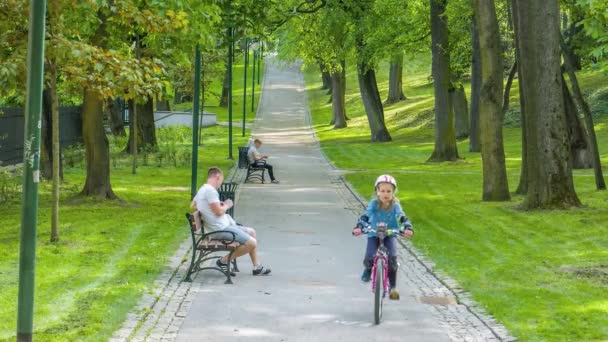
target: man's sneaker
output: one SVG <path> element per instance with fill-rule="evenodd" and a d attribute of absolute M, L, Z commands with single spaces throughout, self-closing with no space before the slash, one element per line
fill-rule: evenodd
<path fill-rule="evenodd" d="M 275 179 L 276 180 L 272 180 L 271 183 L 275 184 L 279 184 L 280 183 L 279 180 Z"/>
<path fill-rule="evenodd" d="M 361 280 L 364 282 L 369 282 L 371 278 L 371 274 L 372 270 L 370 269 L 364 269 L 364 270 L 361 276 Z"/>
<path fill-rule="evenodd" d="M 227 272 L 228 270 L 228 264 L 222 262 L 221 259 L 218 259 L 216 262 L 216 266 L 222 270 L 222 271 Z M 236 274 L 235 272 L 231 270 L 230 275 L 232 276 L 236 276 Z"/>
<path fill-rule="evenodd" d="M 260 265 L 252 271 L 252 272 L 254 276 L 263 275 L 267 275 L 271 273 L 271 269 L 268 268 L 264 266 Z"/>
<path fill-rule="evenodd" d="M 391 288 L 390 291 L 390 296 L 389 296 L 391 300 L 398 300 L 400 299 L 400 295 L 397 289 L 395 288 Z"/>

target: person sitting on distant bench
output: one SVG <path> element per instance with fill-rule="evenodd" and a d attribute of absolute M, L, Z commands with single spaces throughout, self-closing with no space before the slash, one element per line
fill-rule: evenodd
<path fill-rule="evenodd" d="M 259 168 L 263 168 L 267 169 L 272 183 L 276 184 L 280 182 L 274 177 L 273 166 L 267 163 L 268 156 L 264 155 L 261 155 L 258 151 L 262 144 L 261 140 L 255 139 L 253 143 L 249 148 L 247 154 L 249 163 L 253 167 Z"/>

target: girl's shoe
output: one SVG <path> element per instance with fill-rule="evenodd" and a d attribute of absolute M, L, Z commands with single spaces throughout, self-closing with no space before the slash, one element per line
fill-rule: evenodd
<path fill-rule="evenodd" d="M 364 270 L 361 276 L 361 280 L 364 282 L 369 282 L 371 279 L 371 274 L 372 270 L 370 269 L 364 269 Z"/>
<path fill-rule="evenodd" d="M 398 300 L 400 299 L 400 295 L 397 289 L 395 288 L 391 288 L 390 291 L 390 299 L 393 300 Z"/>

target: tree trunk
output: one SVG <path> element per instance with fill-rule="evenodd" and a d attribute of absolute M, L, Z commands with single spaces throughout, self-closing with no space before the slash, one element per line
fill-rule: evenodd
<path fill-rule="evenodd" d="M 108 116 L 111 130 L 114 136 L 127 136 L 124 128 L 124 122 L 122 117 L 123 105 L 121 100 L 117 99 L 108 102 Z"/>
<path fill-rule="evenodd" d="M 372 142 L 382 142 L 391 141 L 391 137 L 385 125 L 383 109 L 381 99 L 379 95 L 374 69 L 370 68 L 365 62 L 357 62 L 358 74 L 358 80 L 361 96 L 370 127 Z"/>
<path fill-rule="evenodd" d="M 587 102 L 584 98 L 577 79 L 573 65 L 567 54 L 564 54 L 565 68 L 569 76 L 575 96 L 579 105 L 583 110 L 588 133 L 588 141 L 592 156 L 596 186 L 596 190 L 605 190 L 606 186 L 603 175 L 597 140 L 591 111 Z M 567 47 L 562 38 L 561 43 L 562 50 L 567 50 Z"/>
<path fill-rule="evenodd" d="M 43 108 L 41 118 L 41 142 L 40 151 L 41 155 L 40 162 L 40 171 L 43 178 L 48 179 L 52 179 L 52 127 L 52 96 L 48 84 L 46 84 L 44 89 L 42 102 Z"/>
<path fill-rule="evenodd" d="M 528 190 L 528 167 L 526 127 L 526 121 L 525 117 L 526 109 L 524 92 L 521 85 L 519 86 L 520 104 L 520 116 L 522 135 L 522 145 L 521 143 L 522 157 L 521 168 L 519 182 L 518 186 L 515 193 L 521 195 L 526 195 Z M 516 61 L 520 61 L 519 47 L 516 45 L 519 40 L 518 32 L 514 28 L 514 23 L 518 20 L 517 5 L 515 2 L 511 1 L 509 9 L 511 20 L 510 26 L 513 27 L 514 35 L 514 44 Z M 517 63 L 517 71 L 518 75 L 521 75 L 521 63 Z"/>
<path fill-rule="evenodd" d="M 51 89 L 50 84 L 46 83 L 43 92 L 43 109 L 41 117 L 41 131 L 42 135 L 41 146 L 41 175 L 46 179 L 53 179 L 53 141 L 52 137 L 53 117 L 53 103 L 57 98 L 56 82 L 55 85 L 55 90 Z M 60 162 L 59 172 L 60 180 L 63 180 L 63 168 Z M 61 161 L 61 150 L 59 151 L 59 161 Z M 47 64 L 46 69 L 50 68 Z M 57 109 L 57 110 L 59 114 L 59 109 Z"/>
<path fill-rule="evenodd" d="M 159 111 L 171 111 L 171 108 L 170 103 L 167 97 L 167 92 L 165 87 L 163 87 L 162 90 L 162 96 L 157 96 L 156 99 L 156 110 Z"/>
<path fill-rule="evenodd" d="M 589 147 L 589 140 L 586 132 L 579 118 L 579 113 L 565 80 L 562 74 L 562 84 L 568 131 L 570 139 L 570 152 L 572 160 L 573 169 L 589 169 L 593 167 L 593 163 L 591 151 Z"/>
<path fill-rule="evenodd" d="M 482 147 L 483 179 L 483 193 L 482 197 L 484 201 L 506 201 L 510 199 L 506 169 L 502 130 L 503 118 L 502 106 L 503 84 L 503 64 L 500 34 L 494 0 L 474 0 L 476 17 L 479 26 L 482 76 L 482 84 L 480 98 L 480 115 Z"/>
<path fill-rule="evenodd" d="M 326 69 L 321 62 L 319 62 L 319 66 L 322 76 L 322 85 L 321 89 L 324 90 L 331 90 L 332 84 L 332 76 Z"/>
<path fill-rule="evenodd" d="M 564 42 L 568 48 L 562 52 L 568 57 L 572 67 L 576 71 L 582 70 L 582 61 L 580 56 L 576 53 L 574 49 L 573 42 L 577 34 L 581 31 L 583 27 L 579 22 L 583 19 L 581 14 L 578 10 L 575 5 L 572 10 L 571 22 L 568 29 L 565 32 L 566 38 Z M 566 16 L 566 24 L 568 18 Z"/>
<path fill-rule="evenodd" d="M 118 197 L 113 193 L 110 181 L 110 166 L 109 143 L 103 127 L 103 113 L 102 108 L 103 102 L 97 93 L 85 89 L 84 97 L 82 118 L 83 126 L 83 138 L 86 149 L 87 173 L 85 184 L 81 194 L 87 196 L 96 196 L 103 199 L 115 199 Z"/>
<path fill-rule="evenodd" d="M 503 115 L 509 110 L 510 106 L 510 92 L 515 75 L 517 72 L 518 66 L 517 59 L 516 59 L 511 68 L 509 74 L 505 88 L 503 98 L 503 105 L 502 109 Z"/>
<path fill-rule="evenodd" d="M 131 147 L 130 152 L 132 155 L 132 174 L 136 174 L 137 164 L 137 155 L 138 151 L 141 147 L 137 146 L 143 146 L 143 144 L 139 144 L 138 141 L 139 139 L 140 141 L 141 131 L 138 126 L 139 125 L 138 121 L 138 107 L 137 103 L 134 99 L 132 102 L 132 114 L 130 122 L 130 134 L 129 138 L 131 142 L 127 144 L 127 147 Z"/>
<path fill-rule="evenodd" d="M 479 34 L 476 20 L 473 16 L 472 21 L 471 35 L 472 37 L 472 48 L 471 93 L 470 124 L 469 152 L 480 152 L 481 150 L 480 127 L 479 116 L 481 84 L 481 65 Z"/>
<path fill-rule="evenodd" d="M 455 119 L 456 138 L 460 140 L 465 139 L 469 137 L 469 116 L 468 105 L 464 87 L 461 83 L 458 88 L 453 87 L 450 93 Z"/>
<path fill-rule="evenodd" d="M 403 92 L 403 84 L 402 80 L 403 74 L 403 63 L 404 55 L 403 51 L 399 51 L 393 55 L 390 61 L 389 82 L 389 90 L 387 99 L 384 103 L 385 106 L 396 103 L 403 100 L 406 100 L 406 97 Z"/>
<path fill-rule="evenodd" d="M 343 68 L 339 71 L 335 71 L 331 74 L 332 84 L 331 88 L 332 90 L 332 104 L 333 120 L 334 129 L 344 128 L 347 127 L 346 117 L 345 112 L 345 91 L 346 83 L 345 74 L 344 63 L 342 63 Z"/>
<path fill-rule="evenodd" d="M 100 94 L 85 88 L 84 90 L 82 116 L 82 129 L 83 139 L 86 151 L 87 171 L 85 183 L 80 195 L 89 196 L 96 196 L 102 199 L 118 199 L 112 189 L 110 179 L 110 162 L 109 143 L 103 125 L 103 99 Z M 98 16 L 100 24 L 91 40 L 92 44 L 101 48 L 105 48 L 107 44 L 107 33 L 106 31 L 107 19 L 101 11 Z"/>
<path fill-rule="evenodd" d="M 431 24 L 432 46 L 432 73 L 434 81 L 435 109 L 435 142 L 434 151 L 429 160 L 434 162 L 449 161 L 454 161 L 459 159 L 457 149 L 454 122 L 454 114 L 452 109 L 451 100 L 449 93 L 450 85 L 450 58 L 448 48 L 448 38 L 447 17 L 445 13 L 447 0 L 431 0 Z"/>
<path fill-rule="evenodd" d="M 51 104 L 52 120 L 52 168 L 53 172 L 52 193 L 52 214 L 50 242 L 59 242 L 59 205 L 60 193 L 59 187 L 61 179 L 60 170 L 60 149 L 59 126 L 59 104 L 57 90 L 57 77 L 58 75 L 56 61 L 53 60 L 48 63 L 49 83 L 49 89 L 52 99 Z"/>
<path fill-rule="evenodd" d="M 139 153 L 145 148 L 154 150 L 157 146 L 157 141 L 155 131 L 153 103 L 153 97 L 148 97 L 145 104 L 138 104 L 136 112 L 137 138 L 137 147 Z M 133 131 L 133 125 L 130 125 L 129 143 L 125 146 L 125 152 L 132 153 L 132 137 L 135 135 Z M 129 101 L 129 110 L 135 117 L 135 110 L 133 101 Z"/>
<path fill-rule="evenodd" d="M 559 8 L 557 0 L 550 0 L 542 2 L 513 0 L 514 8 L 517 13 L 514 25 L 518 38 L 525 37 L 525 39 L 518 39 L 520 70 L 519 81 L 524 93 L 527 146 L 528 190 L 524 205 L 525 209 L 550 208 L 564 208 L 581 205 L 575 192 L 572 175 L 572 162 L 570 156 L 569 145 L 560 68 L 561 60 L 559 41 Z"/>
<path fill-rule="evenodd" d="M 228 100 L 230 87 L 229 82 L 230 82 L 229 75 L 228 65 L 226 62 L 226 70 L 224 76 L 222 90 L 219 107 L 228 107 Z"/>

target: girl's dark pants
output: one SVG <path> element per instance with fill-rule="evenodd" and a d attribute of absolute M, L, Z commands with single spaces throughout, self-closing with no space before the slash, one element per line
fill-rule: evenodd
<path fill-rule="evenodd" d="M 396 279 L 398 267 L 397 256 L 397 244 L 396 237 L 391 236 L 389 237 L 385 237 L 383 241 L 388 253 L 389 267 L 388 278 L 389 276 L 390 287 L 392 288 L 396 287 Z M 379 246 L 379 239 L 376 237 L 368 237 L 365 257 L 363 263 L 365 268 L 371 270 L 373 264 L 373 260 L 377 250 Z"/>

